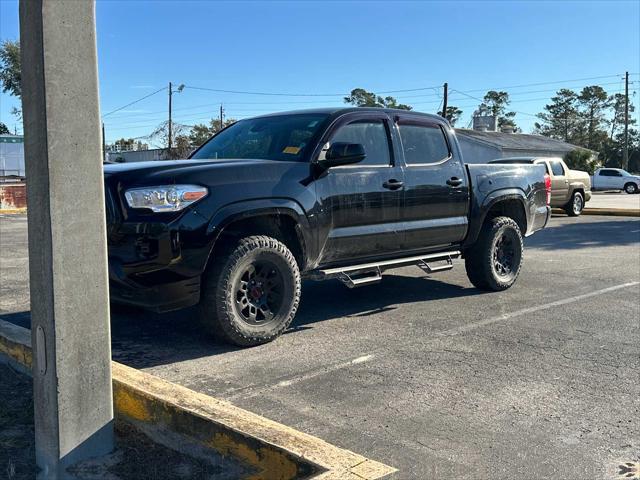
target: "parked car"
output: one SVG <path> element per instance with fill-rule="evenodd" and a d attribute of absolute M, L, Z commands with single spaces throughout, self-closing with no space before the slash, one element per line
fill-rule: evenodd
<path fill-rule="evenodd" d="M 499 291 L 512 287 L 522 267 L 523 238 L 546 226 L 551 211 L 547 201 L 551 185 L 542 165 L 464 165 L 454 132 L 442 117 L 399 110 L 368 108 L 322 109 L 271 115 L 241 120 L 221 131 L 191 155 L 189 160 L 108 165 L 104 166 L 111 293 L 112 300 L 162 311 L 197 305 L 203 327 L 226 341 L 246 347 L 273 340 L 289 326 L 299 306 L 302 276 L 319 280 L 337 278 L 351 288 L 379 282 L 385 269 L 413 264 L 430 273 L 453 268 L 453 259 L 463 256 L 470 281 L 479 289 Z"/>
<path fill-rule="evenodd" d="M 640 193 L 640 176 L 630 174 L 624 170 L 616 168 L 600 168 L 594 172 L 592 183 L 593 185 L 593 190 L 622 190 L 629 194 Z"/>
<path fill-rule="evenodd" d="M 570 169 L 561 158 L 553 157 L 508 157 L 494 160 L 489 163 L 514 164 L 539 164 L 544 166 L 546 173 L 551 177 L 551 207 L 564 209 L 569 216 L 579 216 L 585 205 L 591 198 L 591 192 L 592 188 L 590 176 L 587 172 Z"/>

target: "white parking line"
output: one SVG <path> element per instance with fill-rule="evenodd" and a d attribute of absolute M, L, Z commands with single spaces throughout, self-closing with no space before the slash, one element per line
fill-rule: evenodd
<path fill-rule="evenodd" d="M 461 334 L 485 326 L 513 319 L 527 314 L 545 310 L 560 306 L 578 302 L 585 299 L 609 293 L 624 288 L 640 285 L 639 281 L 625 283 L 579 295 L 536 306 L 523 309 L 471 323 L 435 333 L 425 341 L 435 341 L 441 338 Z M 368 362 L 377 355 L 383 354 L 388 347 L 375 348 L 374 352 L 351 360 L 316 369 L 278 381 L 274 384 L 252 386 L 236 389 L 224 396 L 229 400 L 237 398 L 251 398 L 273 390 L 293 385 L 316 377 L 355 365 Z"/>
<path fill-rule="evenodd" d="M 451 336 L 466 332 L 484 326 L 518 317 L 526 314 L 549 309 L 559 306 L 568 304 L 580 301 L 584 299 L 612 292 L 624 288 L 640 285 L 640 282 L 636 281 L 634 282 L 629 282 L 579 295 L 548 303 L 515 311 L 486 319 L 457 327 L 437 333 L 436 336 Z"/>
<path fill-rule="evenodd" d="M 245 398 L 254 397 L 268 391 L 283 387 L 285 387 L 329 373 L 354 365 L 361 364 L 370 361 L 374 356 L 374 354 L 368 354 L 348 361 L 339 363 L 314 370 L 295 376 L 272 385 L 267 385 L 256 387 L 249 387 L 244 389 L 240 389 L 227 397 L 229 399 L 240 397 Z"/>

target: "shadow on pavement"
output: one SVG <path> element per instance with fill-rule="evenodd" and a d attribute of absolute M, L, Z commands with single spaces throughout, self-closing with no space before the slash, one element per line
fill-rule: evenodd
<path fill-rule="evenodd" d="M 112 347 L 114 360 L 136 368 L 143 368 L 207 356 L 222 354 L 238 349 L 218 342 L 204 333 L 198 324 L 197 313 L 194 308 L 163 314 L 159 314 L 113 305 L 112 310 Z M 301 303 L 296 319 L 285 335 L 290 335 L 302 330 L 313 328 L 313 324 L 326 320 L 348 316 L 363 317 L 394 309 L 393 305 L 481 294 L 480 290 L 452 285 L 422 277 L 408 277 L 390 274 L 386 276 L 381 284 L 351 290 L 337 281 L 316 282 L 308 281 L 304 283 Z"/>
<path fill-rule="evenodd" d="M 111 304 L 111 317 L 112 355 L 114 360 L 136 368 L 144 368 L 234 351 L 238 348 L 217 341 L 203 332 L 198 322 L 196 309 L 192 308 L 161 314 L 140 309 Z M 315 323 L 342 317 L 365 317 L 395 309 L 394 305 L 482 294 L 482 292 L 472 287 L 466 288 L 441 282 L 430 278 L 387 274 L 380 284 L 357 289 L 349 289 L 336 280 L 322 282 L 304 281 L 302 299 L 295 321 L 285 335 L 312 328 Z M 30 327 L 30 311 L 5 313 L 0 316 L 3 320 L 28 328 Z"/>
<path fill-rule="evenodd" d="M 627 220 L 577 223 L 581 220 L 577 218 L 576 223 L 557 225 L 551 225 L 525 240 L 525 247 L 552 250 L 573 249 L 629 245 L 640 242 L 640 220 Z"/>

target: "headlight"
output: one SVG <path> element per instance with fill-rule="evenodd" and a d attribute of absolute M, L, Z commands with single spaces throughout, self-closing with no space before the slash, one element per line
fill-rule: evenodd
<path fill-rule="evenodd" d="M 155 212 L 175 212 L 181 210 L 205 197 L 208 193 L 207 188 L 195 185 L 170 185 L 168 186 L 156 186 L 130 189 L 125 192 L 125 197 L 129 207 L 138 209 L 149 209 Z"/>

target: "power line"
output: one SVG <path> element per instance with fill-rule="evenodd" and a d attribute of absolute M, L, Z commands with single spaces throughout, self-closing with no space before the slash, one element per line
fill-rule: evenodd
<path fill-rule="evenodd" d="M 468 90 L 465 92 L 479 92 L 493 90 L 503 90 L 515 88 L 521 88 L 531 86 L 552 85 L 550 84 L 567 83 L 582 81 L 618 77 L 625 74 L 616 74 L 612 75 L 608 75 L 592 77 L 588 77 L 575 79 L 561 80 L 545 82 L 533 83 L 517 85 L 506 86 L 500 87 L 496 87 L 489 89 L 482 89 Z"/>
<path fill-rule="evenodd" d="M 164 87 L 160 89 L 125 105 L 109 112 L 103 115 L 103 118 L 130 106 L 131 106 L 156 94 L 161 92 L 162 91 L 167 89 L 167 87 Z"/>
<path fill-rule="evenodd" d="M 309 93 L 305 94 L 297 93 L 286 93 L 246 91 L 229 90 L 209 88 L 207 87 L 185 86 L 185 88 L 197 90 L 210 91 L 221 93 L 267 96 L 303 97 L 324 97 L 347 96 L 351 93 Z M 372 93 L 377 94 L 400 93 L 407 92 L 420 91 L 441 88 L 438 86 L 431 87 L 421 87 L 412 89 L 392 90 L 373 92 Z"/>
<path fill-rule="evenodd" d="M 481 102 L 482 103 L 485 101 L 478 98 L 467 94 L 463 92 L 456 90 L 452 90 L 470 98 Z M 524 112 L 513 110 L 517 113 L 528 116 L 535 117 L 537 118 L 537 116 L 538 115 L 525 112 Z"/>

